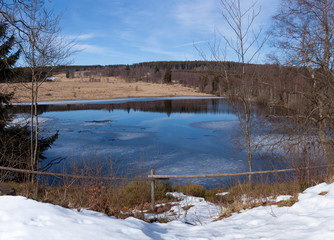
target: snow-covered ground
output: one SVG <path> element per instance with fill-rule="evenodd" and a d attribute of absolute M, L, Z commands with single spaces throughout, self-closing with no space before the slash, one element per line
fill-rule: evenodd
<path fill-rule="evenodd" d="M 166 195 L 170 195 L 179 200 L 178 202 L 170 202 L 171 206 L 172 206 L 170 210 L 164 213 L 158 214 L 145 214 L 146 217 L 150 219 L 155 218 L 164 218 L 170 221 L 181 221 L 181 222 L 193 225 L 204 225 L 210 223 L 214 219 L 218 218 L 222 210 L 222 208 L 212 203 L 205 201 L 205 199 L 200 197 L 187 196 L 182 193 L 171 192 Z"/>
<path fill-rule="evenodd" d="M 273 206 L 259 207 L 234 214 L 228 218 L 214 222 L 206 221 L 201 221 L 201 225 L 192 225 L 184 222 L 185 217 L 190 217 L 181 214 L 180 218 L 166 224 L 158 223 L 147 223 L 134 218 L 128 218 L 124 220 L 112 218 L 100 213 L 86 210 L 79 212 L 73 209 L 67 209 L 50 204 L 37 202 L 20 196 L 0 196 L 0 240 L 17 239 L 46 240 L 50 239 L 73 240 L 78 239 L 82 240 L 127 239 L 141 240 L 146 239 L 258 239 L 334 239 L 334 184 L 323 183 L 305 191 L 299 195 L 299 201 L 291 207 L 281 207 Z M 209 217 L 206 213 L 215 208 L 209 204 L 207 208 L 203 199 L 189 198 L 179 193 L 178 197 L 190 202 L 186 204 L 196 205 L 197 201 L 202 207 L 197 208 L 197 217 Z M 212 214 L 213 219 L 216 214 Z"/>

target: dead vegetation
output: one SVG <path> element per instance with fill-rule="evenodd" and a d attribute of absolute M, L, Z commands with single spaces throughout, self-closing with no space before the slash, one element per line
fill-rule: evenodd
<path fill-rule="evenodd" d="M 65 73 L 61 73 L 54 76 L 52 81 L 47 81 L 40 85 L 38 99 L 40 101 L 71 100 L 82 100 L 103 99 L 126 98 L 158 97 L 189 96 L 212 96 L 212 95 L 201 93 L 192 88 L 183 86 L 179 84 L 165 84 L 142 82 L 140 81 L 131 83 L 127 82 L 121 77 L 110 77 L 96 76 L 97 80 L 92 81 L 92 77 L 84 77 L 84 75 L 76 75 L 72 78 L 66 78 Z M 29 83 L 6 83 L 2 83 L 0 86 L 4 85 L 9 92 L 15 92 L 12 102 L 29 102 L 31 97 L 28 90 L 29 86 Z"/>
<path fill-rule="evenodd" d="M 152 223 L 152 220 L 146 218 L 144 213 L 152 213 L 151 206 L 150 181 L 108 183 L 97 181 L 74 182 L 52 186 L 48 186 L 37 183 L 20 183 L 8 182 L 3 184 L 16 189 L 17 195 L 21 195 L 38 201 L 50 203 L 62 206 L 67 208 L 82 209 L 88 209 L 104 213 L 110 216 L 114 216 L 118 218 L 125 218 L 132 216 Z M 159 182 L 156 186 L 156 202 L 157 204 L 156 213 L 159 214 L 169 211 L 173 205 L 169 203 L 178 201 L 166 193 L 171 191 L 182 192 L 187 195 L 202 197 L 207 201 L 212 202 L 222 207 L 222 211 L 220 215 L 219 219 L 225 218 L 230 216 L 234 213 L 260 206 L 276 205 L 280 207 L 291 206 L 298 201 L 298 194 L 302 191 L 301 184 L 297 181 L 287 181 L 280 183 L 258 183 L 250 185 L 248 183 L 242 184 L 237 184 L 227 189 L 222 188 L 206 189 L 200 185 L 191 183 L 183 185 L 171 185 L 167 182 Z M 276 197 L 281 195 L 289 195 L 292 197 L 280 201 L 276 201 Z M 189 210 L 193 205 L 184 206 L 184 210 Z M 167 222 L 166 218 L 161 220 L 157 219 L 157 221 Z M 327 195 L 326 191 L 318 195 Z"/>
<path fill-rule="evenodd" d="M 132 216 L 150 222 L 154 220 L 145 218 L 145 213 L 152 213 L 151 198 L 151 182 L 146 178 L 148 170 L 143 161 L 135 162 L 133 168 L 121 169 L 116 160 L 112 160 L 111 156 L 101 159 L 93 155 L 87 158 L 72 159 L 71 164 L 63 173 L 91 177 L 91 179 L 82 179 L 69 177 L 53 178 L 37 176 L 38 181 L 17 183 L 13 182 L 0 183 L 10 188 L 15 188 L 16 194 L 32 199 L 74 209 L 89 209 L 120 218 L 125 218 Z M 222 210 L 220 218 L 229 217 L 234 213 L 260 206 L 276 205 L 281 206 L 290 206 L 297 202 L 299 193 L 303 192 L 306 188 L 324 181 L 329 182 L 333 181 L 328 174 L 312 175 L 311 185 L 292 173 L 275 175 L 275 181 L 265 175 L 257 177 L 252 184 L 242 182 L 242 178 L 231 180 L 223 187 L 208 189 L 198 184 L 192 183 L 177 185 L 167 181 L 156 181 L 155 194 L 156 214 L 169 212 L 177 200 L 167 192 L 181 192 L 186 195 L 199 197 L 220 206 Z M 111 181 L 101 180 L 97 177 L 105 176 L 105 169 L 110 169 L 109 177 L 135 178 L 139 181 Z M 276 196 L 286 195 L 293 196 L 276 202 Z M 190 203 L 184 206 L 183 210 L 187 211 L 193 207 Z M 166 222 L 166 219 L 156 219 L 155 221 Z M 328 193 L 324 192 L 319 195 L 325 195 Z"/>

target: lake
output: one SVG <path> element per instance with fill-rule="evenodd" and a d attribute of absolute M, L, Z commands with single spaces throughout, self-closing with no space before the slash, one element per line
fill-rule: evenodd
<path fill-rule="evenodd" d="M 127 173 L 131 176 L 138 174 L 140 168 L 147 174 L 148 169 L 155 168 L 157 174 L 174 174 L 178 175 L 227 173 L 249 171 L 245 152 L 236 150 L 233 143 L 237 132 L 240 126 L 231 106 L 222 98 L 195 98 L 164 98 L 76 101 L 43 103 L 39 106 L 42 134 L 52 134 L 59 130 L 59 136 L 51 148 L 46 151 L 44 155 L 50 160 L 61 156 L 65 159 L 50 170 L 55 171 L 71 168 L 75 162 L 105 162 L 103 173 L 109 174 L 111 158 L 113 162 L 113 171 L 118 170 L 116 175 Z M 191 181 L 207 186 L 217 186 L 226 182 L 227 178 L 180 180 L 175 182 Z"/>

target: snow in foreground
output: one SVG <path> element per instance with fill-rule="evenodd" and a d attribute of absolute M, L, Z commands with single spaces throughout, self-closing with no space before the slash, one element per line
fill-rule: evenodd
<path fill-rule="evenodd" d="M 151 224 L 132 218 L 121 220 L 91 211 L 78 212 L 77 210 L 66 209 L 55 205 L 37 202 L 23 197 L 0 196 L 0 240 L 17 239 L 31 239 L 36 240 L 59 239 L 63 240 L 72 239 L 89 240 L 94 239 L 98 240 L 111 239 L 235 239 L 334 239 L 334 184 L 328 185 L 324 183 L 308 189 L 303 193 L 299 195 L 299 201 L 291 207 L 284 207 L 270 206 L 251 209 L 222 220 L 196 226 L 184 223 L 182 219 L 173 221 L 166 224 L 155 223 Z"/>

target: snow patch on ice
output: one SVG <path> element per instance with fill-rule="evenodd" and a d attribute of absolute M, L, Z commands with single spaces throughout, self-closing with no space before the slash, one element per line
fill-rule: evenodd
<path fill-rule="evenodd" d="M 226 130 L 231 129 L 237 126 L 238 125 L 238 121 L 225 120 L 221 121 L 217 121 L 199 122 L 191 124 L 192 127 L 207 129 L 218 130 Z"/>
<path fill-rule="evenodd" d="M 15 116 L 11 122 L 10 121 L 9 126 L 24 126 L 30 124 L 31 120 L 30 116 L 29 115 L 25 115 L 20 114 L 16 115 Z M 52 120 L 51 118 L 39 117 L 38 119 L 38 123 L 41 124 L 46 123 L 48 121 Z M 33 122 L 35 125 L 35 119 L 34 117 Z"/>
<path fill-rule="evenodd" d="M 113 133 L 117 135 L 117 139 L 127 141 L 127 140 L 131 140 L 145 137 L 149 134 L 146 133 L 134 132 L 115 132 Z"/>

